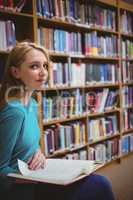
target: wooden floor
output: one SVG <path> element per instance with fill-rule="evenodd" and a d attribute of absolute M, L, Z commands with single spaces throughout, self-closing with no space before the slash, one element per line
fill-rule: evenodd
<path fill-rule="evenodd" d="M 102 169 L 98 170 L 97 173 L 103 175 L 105 175 L 111 181 L 114 193 L 115 193 L 116 199 L 117 200 L 133 200 L 133 154 L 130 154 L 130 155 L 122 159 L 121 163 L 116 162 L 116 161 L 111 164 L 110 164 Z"/>

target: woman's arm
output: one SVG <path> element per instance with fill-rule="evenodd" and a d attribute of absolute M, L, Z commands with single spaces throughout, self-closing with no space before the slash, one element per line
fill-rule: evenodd
<path fill-rule="evenodd" d="M 10 167 L 10 163 L 12 159 L 13 152 L 16 142 L 17 138 L 20 133 L 22 125 L 24 118 L 24 113 L 19 110 L 16 108 L 11 108 L 7 110 L 6 109 L 0 113 L 0 173 L 3 174 L 7 174 L 12 172 L 16 172 L 16 170 Z"/>

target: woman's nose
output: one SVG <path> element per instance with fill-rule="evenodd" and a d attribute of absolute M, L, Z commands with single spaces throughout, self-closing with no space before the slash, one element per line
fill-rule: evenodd
<path fill-rule="evenodd" d="M 43 67 L 41 67 L 40 71 L 40 75 L 43 76 L 47 73 L 47 70 Z"/>

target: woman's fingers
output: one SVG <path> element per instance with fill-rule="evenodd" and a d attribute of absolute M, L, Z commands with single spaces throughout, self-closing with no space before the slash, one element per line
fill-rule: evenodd
<path fill-rule="evenodd" d="M 40 149 L 37 153 L 35 153 L 31 160 L 28 164 L 29 164 L 29 169 L 34 170 L 41 168 L 44 168 L 45 166 L 45 156 L 41 153 Z"/>

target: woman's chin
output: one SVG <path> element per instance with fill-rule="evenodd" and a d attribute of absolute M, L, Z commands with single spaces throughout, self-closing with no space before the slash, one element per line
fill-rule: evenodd
<path fill-rule="evenodd" d="M 41 85 L 35 88 L 37 90 L 41 90 L 45 89 L 45 85 L 43 85 L 45 84 Z"/>

